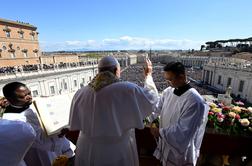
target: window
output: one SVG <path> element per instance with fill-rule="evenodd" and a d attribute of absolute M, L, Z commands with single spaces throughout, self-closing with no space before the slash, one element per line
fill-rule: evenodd
<path fill-rule="evenodd" d="M 27 54 L 28 50 L 27 49 L 23 49 L 23 51 L 22 49 L 23 55 L 26 59 L 28 56 L 28 52 Z"/>
<path fill-rule="evenodd" d="M 85 84 L 85 78 L 82 78 L 82 83 Z"/>
<path fill-rule="evenodd" d="M 36 57 L 38 57 L 38 49 L 34 49 L 36 50 L 33 50 L 35 58 Z"/>
<path fill-rule="evenodd" d="M 64 89 L 67 90 L 67 83 L 65 81 L 64 85 Z"/>
<path fill-rule="evenodd" d="M 20 30 L 18 31 L 20 39 L 23 39 L 24 37 L 23 33 L 24 35 L 24 31 L 22 29 L 18 29 Z"/>
<path fill-rule="evenodd" d="M 64 90 L 67 90 L 67 83 L 65 79 L 63 79 L 63 82 Z"/>
<path fill-rule="evenodd" d="M 60 87 L 62 90 L 63 86 L 63 82 L 61 82 Z"/>
<path fill-rule="evenodd" d="M 31 40 L 35 40 L 35 32 L 33 31 L 30 32 L 31 38 Z"/>
<path fill-rule="evenodd" d="M 36 90 L 32 91 L 32 95 L 33 97 L 37 97 L 38 96 L 38 92 L 39 91 Z"/>
<path fill-rule="evenodd" d="M 238 91 L 241 92 L 243 92 L 244 84 L 245 83 L 242 79 L 240 82 Z"/>
<path fill-rule="evenodd" d="M 10 38 L 10 32 L 8 31 L 6 31 L 6 37 Z"/>
<path fill-rule="evenodd" d="M 54 86 L 50 86 L 50 94 L 55 94 L 55 87 Z"/>
<path fill-rule="evenodd" d="M 93 80 L 92 79 L 91 75 L 90 77 L 89 75 L 89 81 Z"/>
<path fill-rule="evenodd" d="M 232 79 L 233 78 L 228 78 L 227 85 L 228 88 L 231 84 L 232 80 Z"/>
<path fill-rule="evenodd" d="M 15 52 L 10 52 L 10 57 L 12 58 L 16 58 Z"/>
<path fill-rule="evenodd" d="M 28 56 L 27 52 L 23 52 L 24 57 L 27 58 Z"/>
<path fill-rule="evenodd" d="M 22 40 L 24 37 L 23 33 L 20 33 L 19 36 Z"/>
<path fill-rule="evenodd" d="M 77 87 L 77 80 L 74 80 L 74 86 Z"/>
<path fill-rule="evenodd" d="M 218 84 L 221 84 L 221 76 L 219 74 L 218 79 Z"/>
<path fill-rule="evenodd" d="M 5 26 L 3 30 L 4 32 L 5 30 L 6 37 L 10 38 L 10 34 L 11 30 L 8 26 Z"/>

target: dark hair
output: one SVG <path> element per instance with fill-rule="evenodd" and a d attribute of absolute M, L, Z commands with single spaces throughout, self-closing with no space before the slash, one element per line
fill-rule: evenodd
<path fill-rule="evenodd" d="M 171 62 L 167 64 L 164 66 L 164 71 L 168 72 L 169 71 L 173 73 L 178 76 L 178 75 L 183 74 L 185 74 L 185 69 L 184 65 L 180 62 Z"/>
<path fill-rule="evenodd" d="M 115 66 L 109 66 L 111 67 L 106 67 L 98 68 L 99 73 L 100 72 L 103 72 L 108 71 L 114 74 L 116 74 L 117 67 Z"/>
<path fill-rule="evenodd" d="M 20 82 L 13 82 L 6 84 L 3 88 L 2 90 L 4 95 L 7 100 L 11 99 L 13 99 L 11 100 L 16 99 L 16 92 L 15 94 L 16 89 L 19 89 L 17 88 L 24 86 L 22 87 L 26 87 L 26 85 Z"/>

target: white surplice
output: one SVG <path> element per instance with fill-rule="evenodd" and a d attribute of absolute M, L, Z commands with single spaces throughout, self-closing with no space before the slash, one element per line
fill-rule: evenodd
<path fill-rule="evenodd" d="M 207 121 L 207 117 L 209 109 L 208 105 L 206 103 L 199 93 L 193 88 L 188 90 L 180 96 L 175 95 L 173 92 L 175 89 L 170 87 L 164 90 L 159 102 L 158 106 L 154 113 L 150 118 L 153 119 L 154 116 L 160 115 L 160 137 L 157 148 L 154 153 L 155 157 L 161 160 L 163 166 L 173 166 L 196 165 L 197 159 L 198 158 L 201 144 L 204 134 Z"/>
<path fill-rule="evenodd" d="M 84 87 L 77 92 L 74 97 L 72 102 L 71 111 L 70 124 L 72 130 L 81 130 L 77 143 L 76 150 L 75 166 L 139 166 L 134 130 L 135 128 L 142 129 L 144 128 L 143 119 L 152 112 L 158 100 L 156 88 L 151 76 L 148 76 L 146 80 L 146 87 L 142 88 L 133 83 L 125 82 L 116 82 L 105 87 L 96 92 L 89 86 Z"/>
<path fill-rule="evenodd" d="M 36 134 L 32 127 L 27 123 L 20 121 L 15 121 L 3 119 L 0 119 L 0 165 L 3 166 L 25 166 L 23 159 L 26 153 L 31 146 L 34 140 L 35 140 Z"/>
<path fill-rule="evenodd" d="M 29 108 L 21 113 L 15 115 L 15 113 L 8 113 L 4 114 L 4 117 L 8 119 L 15 119 L 15 117 L 20 120 L 25 121 L 31 125 L 35 131 L 36 133 L 36 138 L 32 146 L 27 153 L 24 160 L 27 165 L 28 166 L 49 166 L 51 165 L 53 160 L 60 155 L 66 155 L 71 158 L 74 154 L 75 146 L 68 140 L 64 137 L 59 138 L 57 135 L 53 136 L 47 136 L 46 134 L 41 127 L 37 116 L 33 110 Z"/>

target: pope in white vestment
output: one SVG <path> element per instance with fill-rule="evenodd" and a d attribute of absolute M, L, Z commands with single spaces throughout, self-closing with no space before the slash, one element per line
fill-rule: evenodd
<path fill-rule="evenodd" d="M 35 140 L 36 134 L 32 127 L 27 123 L 20 121 L 13 121 L 4 119 L 0 119 L 0 165 L 3 166 L 25 166 L 23 159 L 26 153 L 31 146 L 34 140 Z"/>
<path fill-rule="evenodd" d="M 158 93 L 150 75 L 146 79 L 146 87 L 142 88 L 132 83 L 120 81 L 118 78 L 119 76 L 109 71 L 100 71 L 105 67 L 114 67 L 117 72 L 119 66 L 118 62 L 112 57 L 104 57 L 99 63 L 99 72 L 89 85 L 84 87 L 77 92 L 72 100 L 70 126 L 72 130 L 80 130 L 80 134 L 77 143 L 76 149 L 75 166 L 138 166 L 139 164 L 134 131 L 135 127 L 140 129 L 144 128 L 143 121 L 145 117 L 151 113 L 154 108 L 157 101 L 157 97 L 153 97 Z"/>

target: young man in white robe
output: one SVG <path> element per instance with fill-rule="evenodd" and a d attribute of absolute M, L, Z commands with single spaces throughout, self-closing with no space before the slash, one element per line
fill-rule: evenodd
<path fill-rule="evenodd" d="M 36 138 L 32 146 L 27 153 L 24 159 L 27 165 L 28 166 L 50 166 L 53 160 L 60 155 L 67 155 L 70 159 L 74 154 L 73 149 L 74 151 L 75 146 L 73 146 L 71 142 L 64 137 L 60 137 L 57 135 L 51 136 L 47 136 L 41 127 L 37 116 L 35 112 L 30 107 L 32 100 L 31 91 L 27 88 L 25 84 L 18 82 L 12 82 L 7 84 L 3 88 L 3 93 L 7 100 L 9 101 L 10 105 L 6 108 L 5 112 L 4 117 L 8 119 L 15 119 L 24 120 L 32 126 L 36 133 Z"/>
<path fill-rule="evenodd" d="M 163 166 L 192 166 L 196 165 L 197 159 L 199 156 L 200 148 L 201 144 L 204 134 L 209 108 L 205 101 L 197 91 L 196 89 L 192 88 L 186 78 L 185 69 L 183 65 L 179 62 L 172 62 L 167 64 L 164 68 L 164 74 L 165 78 L 171 86 L 164 90 L 160 99 L 158 106 L 155 111 L 155 112 L 150 118 L 151 121 L 155 119 L 160 114 L 160 124 L 159 128 L 151 128 L 151 132 L 154 136 L 159 138 L 158 145 L 154 153 L 155 157 L 160 160 Z"/>
<path fill-rule="evenodd" d="M 133 83 L 122 81 L 120 79 L 120 67 L 118 61 L 110 55 L 102 58 L 99 62 L 98 67 L 99 72 L 91 82 L 76 93 L 72 101 L 71 111 L 70 124 L 72 130 L 79 130 L 80 134 L 77 142 L 76 149 L 75 166 L 138 166 L 139 164 L 134 131 L 135 128 L 142 129 L 144 128 L 143 121 L 146 116 L 151 114 L 157 102 L 157 90 L 151 76 L 152 69 L 149 60 L 147 60 L 146 81 L 145 88 L 140 87 Z"/>
<path fill-rule="evenodd" d="M 20 121 L 14 121 L 3 119 L 2 118 L 2 113 L 6 110 L 4 109 L 8 106 L 8 102 L 4 97 L 0 97 L 0 113 L 1 111 L 0 118 L 0 165 L 3 166 L 26 166 L 23 160 L 24 157 L 26 153 L 29 149 L 34 141 L 36 136 L 36 134 L 32 127 L 27 123 Z"/>

